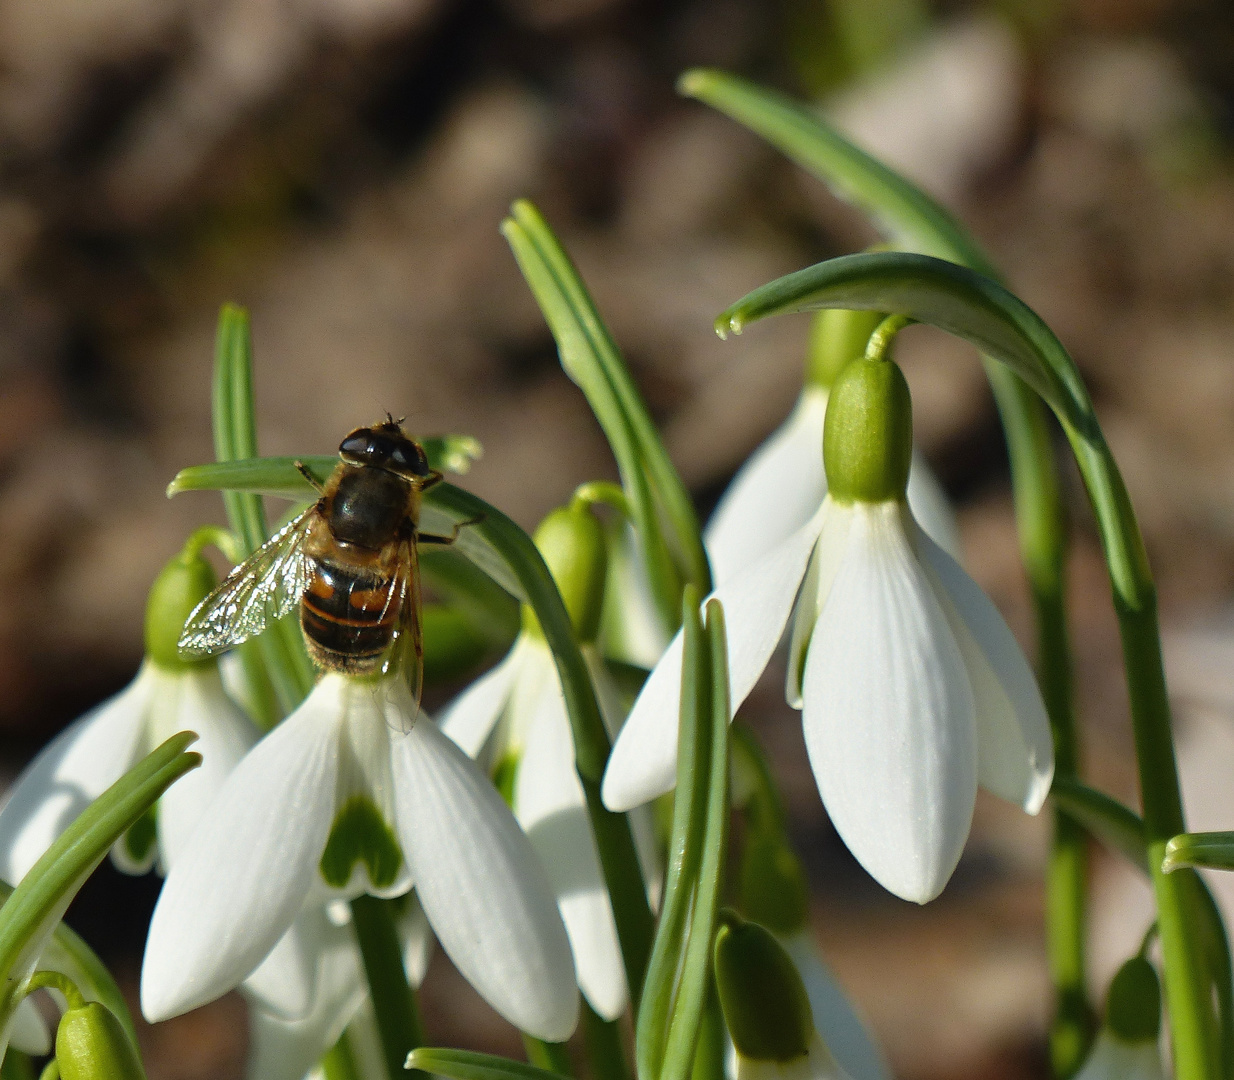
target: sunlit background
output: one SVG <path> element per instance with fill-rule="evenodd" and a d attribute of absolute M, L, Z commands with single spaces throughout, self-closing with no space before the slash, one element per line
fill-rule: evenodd
<path fill-rule="evenodd" d="M 486 452 L 465 483 L 529 528 L 582 481 L 616 474 L 585 400 L 559 371 L 551 339 L 496 227 L 513 197 L 533 197 L 576 257 L 702 510 L 708 510 L 735 468 L 787 413 L 798 389 L 807 321 L 777 319 L 725 344 L 711 334 L 711 317 L 755 284 L 875 239 L 863 220 L 732 122 L 674 95 L 673 80 L 688 65 L 719 65 L 817 102 L 845 131 L 959 212 L 1019 294 L 1046 318 L 1083 367 L 1143 524 L 1159 583 L 1193 827 L 1234 827 L 1234 6 L 1220 0 L 1011 0 L 990 4 L 892 0 L 2 0 L 0 15 L 0 766 L 8 778 L 66 722 L 128 681 L 139 661 L 145 589 L 194 524 L 222 518 L 217 495 L 162 496 L 176 469 L 210 457 L 209 388 L 214 316 L 226 299 L 253 309 L 260 446 L 265 453 L 330 453 L 347 430 L 391 411 L 418 433 L 471 432 Z M 1042 927 L 1046 826 L 983 794 L 965 860 L 942 898 L 922 910 L 886 895 L 850 858 L 827 823 L 775 667 L 746 708 L 781 771 L 799 849 L 813 875 L 816 935 L 906 1080 L 1044 1076 L 1047 993 Z M 898 348 L 914 394 L 917 437 L 957 504 L 968 566 L 1031 645 L 1001 433 L 975 354 L 952 339 L 915 327 Z M 1117 642 L 1099 553 L 1075 480 L 1074 630 L 1089 779 L 1133 800 L 1134 778 Z M 143 1034 L 151 1079 L 241 1076 L 245 1011 L 237 996 Z M 126 880 L 104 867 L 69 915 L 133 994 L 156 879 Z M 1094 993 L 1146 929 L 1150 901 L 1132 873 L 1095 854 Z M 423 997 L 430 1041 L 517 1052 L 516 1037 L 437 956 Z"/>

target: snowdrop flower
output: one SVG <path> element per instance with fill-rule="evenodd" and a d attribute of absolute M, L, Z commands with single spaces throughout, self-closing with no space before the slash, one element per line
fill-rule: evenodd
<path fill-rule="evenodd" d="M 578 1000 L 569 945 L 553 896 L 529 842 L 488 780 L 416 705 L 403 679 L 394 676 L 358 677 L 326 673 L 299 708 L 256 746 L 227 778 L 169 873 L 151 922 L 141 983 L 142 1012 L 153 1022 L 210 1002 L 242 981 L 259 965 L 308 902 L 362 894 L 393 897 L 409 890 L 412 880 L 435 934 L 457 968 L 495 1009 L 522 1030 L 548 1041 L 563 1041 L 576 1027 Z"/>
<path fill-rule="evenodd" d="M 904 377 L 890 359 L 851 362 L 833 388 L 823 441 L 829 493 L 806 525 L 715 592 L 727 612 L 730 683 L 734 707 L 745 700 L 770 658 L 797 604 L 791 632 L 787 699 L 801 709 L 810 763 L 830 819 L 854 855 L 885 888 L 903 898 L 925 903 L 939 894 L 958 862 L 971 822 L 977 784 L 1036 813 L 1048 792 L 1053 772 L 1052 740 L 1043 702 L 1027 662 L 998 611 L 957 563 L 919 528 L 904 500 L 911 450 L 911 407 Z M 626 810 L 667 790 L 674 784 L 682 643 L 678 635 L 644 686 L 610 758 L 601 792 L 609 809 Z"/>
<path fill-rule="evenodd" d="M 153 825 L 149 818 L 135 826 L 113 849 L 113 860 L 126 872 L 146 872 L 157 857 L 165 868 L 175 861 L 208 801 L 258 737 L 254 725 L 225 692 L 216 661 L 184 662 L 175 647 L 186 614 L 214 587 L 213 571 L 201 555 L 204 534 L 198 533 L 162 571 L 151 589 L 146 611 L 146 657 L 135 679 L 123 690 L 70 725 L 35 757 L 14 785 L 0 815 L 0 879 L 16 884 L 81 812 L 151 750 L 179 731 L 192 730 L 200 737 L 194 748 L 202 754 L 203 765 L 174 783 L 160 799 Z"/>
<path fill-rule="evenodd" d="M 555 661 L 532 610 L 525 607 L 522 632 L 506 658 L 459 697 L 442 716 L 441 729 L 469 754 L 487 761 L 544 866 L 556 895 L 574 955 L 580 989 L 596 1013 L 608 1021 L 624 1013 L 629 997 L 614 917 L 575 761 L 571 727 Z M 614 689 L 593 643 L 598 629 L 605 582 L 605 541 L 601 525 L 584 503 L 577 502 L 549 513 L 534 537 L 556 580 L 584 650 L 610 731 L 621 715 Z M 646 878 L 652 879 L 655 860 L 650 821 L 642 814 L 634 826 Z"/>
<path fill-rule="evenodd" d="M 1149 962 L 1140 956 L 1125 963 L 1112 982 L 1107 1002 L 1107 1016 L 1085 1063 L 1076 1075 L 1076 1080 L 1166 1080 L 1159 1043 L 1160 1015 L 1160 989 L 1156 973 Z"/>
<path fill-rule="evenodd" d="M 832 310 L 819 311 L 813 323 L 806 383 L 790 416 L 744 463 L 718 503 L 703 534 L 716 583 L 722 584 L 778 545 L 809 521 L 828 492 L 821 451 L 825 416 L 830 388 L 844 366 L 863 355 L 869 338 L 883 317 L 879 312 Z M 926 534 L 958 561 L 960 548 L 954 517 L 943 489 L 923 457 L 914 448 L 907 489 L 908 505 Z"/>
<path fill-rule="evenodd" d="M 737 1080 L 848 1080 L 849 1075 L 837 1061 L 815 1027 L 804 984 L 791 959 L 768 930 L 726 911 L 715 938 L 714 961 L 716 988 L 736 1056 L 731 1071 Z"/>

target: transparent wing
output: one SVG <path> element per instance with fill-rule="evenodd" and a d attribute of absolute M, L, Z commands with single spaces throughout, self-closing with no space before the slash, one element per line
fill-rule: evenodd
<path fill-rule="evenodd" d="M 382 672 L 398 674 L 404 677 L 418 712 L 423 682 L 423 641 L 420 617 L 421 595 L 417 545 L 414 538 L 401 543 L 399 555 L 400 571 L 397 586 L 391 590 L 392 602 L 398 604 L 398 614 L 391 648 Z M 411 716 L 408 723 L 413 723 L 416 718 Z"/>
<path fill-rule="evenodd" d="M 202 658 L 222 651 L 257 636 L 272 622 L 287 614 L 299 602 L 311 575 L 311 563 L 303 551 L 304 539 L 317 511 L 314 504 L 273 536 L 247 559 L 233 569 L 220 585 L 195 608 L 188 618 L 178 643 L 179 652 L 187 658 Z"/>

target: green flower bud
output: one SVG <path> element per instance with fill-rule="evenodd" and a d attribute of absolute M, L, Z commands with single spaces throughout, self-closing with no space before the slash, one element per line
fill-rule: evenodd
<path fill-rule="evenodd" d="M 581 643 L 589 643 L 595 640 L 600 624 L 606 573 L 606 548 L 602 525 L 584 502 L 577 502 L 555 509 L 546 516 L 535 532 L 534 539 L 561 593 L 573 627 Z M 523 607 L 523 626 L 530 632 L 543 634 L 531 607 Z"/>
<path fill-rule="evenodd" d="M 1142 957 L 1137 956 L 1127 961 L 1120 969 L 1112 981 L 1107 998 L 1106 1025 L 1113 1034 L 1128 1042 L 1156 1042 L 1160 1031 L 1161 993 L 1157 974 L 1151 963 Z"/>
<path fill-rule="evenodd" d="M 187 661 L 179 655 L 177 644 L 187 619 L 193 610 L 215 587 L 216 577 L 211 566 L 201 555 L 201 545 L 195 536 L 190 538 L 184 549 L 165 566 L 156 579 L 148 595 L 145 623 L 145 649 L 147 656 L 164 668 L 170 670 L 183 670 L 202 663 L 213 663 L 213 660 Z"/>
<path fill-rule="evenodd" d="M 806 1055 L 814 1029 L 811 1009 L 802 980 L 791 959 L 770 931 L 755 923 L 745 921 L 726 911 L 725 921 L 716 934 L 714 956 L 716 986 L 727 1026 L 737 1052 L 747 1058 L 766 1061 L 788 1061 Z"/>
<path fill-rule="evenodd" d="M 808 917 L 808 889 L 801 863 L 793 851 L 779 837 L 755 834 L 749 838 L 742 853 L 740 872 L 741 905 L 745 914 L 776 933 L 786 935 L 799 931 L 806 925 Z"/>
<path fill-rule="evenodd" d="M 61 1018 L 55 1041 L 55 1054 L 62 1080 L 145 1080 L 145 1073 L 137 1050 L 117 1018 L 101 1003 L 90 1002 L 68 1009 Z"/>
<path fill-rule="evenodd" d="M 816 314 L 811 325 L 805 376 L 806 384 L 824 389 L 832 387 L 840 373 L 850 362 L 864 356 L 869 338 L 885 316 L 881 312 L 834 309 L 823 309 Z"/>
<path fill-rule="evenodd" d="M 904 499 L 912 453 L 912 416 L 909 389 L 900 368 L 891 360 L 864 360 L 848 364 L 831 390 L 824 428 L 823 455 L 830 496 L 842 502 L 878 502 Z"/>

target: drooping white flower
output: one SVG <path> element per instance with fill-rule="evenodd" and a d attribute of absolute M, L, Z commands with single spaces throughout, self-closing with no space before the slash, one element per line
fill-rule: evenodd
<path fill-rule="evenodd" d="M 122 691 L 70 725 L 38 754 L 14 785 L 0 815 L 0 879 L 18 882 L 50 845 L 87 806 L 147 754 L 178 731 L 193 730 L 200 736 L 194 748 L 202 754 L 203 765 L 174 783 L 159 800 L 157 816 L 157 853 L 164 867 L 174 862 L 208 800 L 258 737 L 255 727 L 227 695 L 213 661 L 173 671 L 147 658 L 135 679 Z M 153 861 L 156 851 L 133 852 L 123 837 L 112 852 L 116 862 L 128 872 L 145 872 Z"/>
<path fill-rule="evenodd" d="M 1119 1037 L 1104 1028 L 1098 1035 L 1091 1051 L 1083 1066 L 1077 1074 L 1075 1080 L 1165 1080 L 1166 1076 L 1159 1047 L 1156 1040 L 1132 1042 Z"/>
<path fill-rule="evenodd" d="M 629 996 L 616 926 L 581 783 L 576 770 L 574 744 L 565 699 L 553 655 L 532 617 L 527 615 L 524 628 L 507 657 L 460 696 L 442 715 L 441 729 L 473 757 L 489 762 L 500 777 L 514 775 L 508 794 L 515 815 L 537 851 L 555 891 L 574 954 L 580 989 L 599 1016 L 612 1021 L 625 1011 Z M 537 541 L 562 585 L 572 615 L 586 605 L 574 595 L 579 591 L 599 595 L 590 585 L 603 580 L 604 568 L 598 523 L 587 508 L 571 507 L 552 512 L 537 532 Z M 619 728 L 622 714 L 614 687 L 594 646 L 587 642 L 581 646 L 611 735 Z M 653 883 L 656 876 L 655 845 L 648 816 L 640 813 L 631 820 L 646 880 Z M 561 572 L 567 562 L 572 572 Z"/>
<path fill-rule="evenodd" d="M 1000 614 L 963 569 L 918 527 L 904 499 L 911 444 L 911 422 L 903 377 L 890 361 L 863 361 L 849 365 L 835 387 L 829 412 L 827 470 L 832 489 L 808 522 L 760 560 L 715 590 L 726 611 L 731 694 L 734 708 L 744 701 L 768 662 L 797 604 L 790 642 L 788 700 L 802 709 L 807 750 L 823 801 L 839 834 L 862 865 L 893 894 L 923 903 L 939 894 L 959 859 L 970 825 L 977 784 L 1036 813 L 1045 798 L 1053 774 L 1053 748 L 1045 709 L 1029 666 Z M 626 810 L 670 789 L 675 780 L 682 642 L 679 634 L 645 684 L 613 751 L 601 791 L 609 809 Z M 876 429 L 869 445 L 852 447 L 838 441 L 866 422 Z"/>
<path fill-rule="evenodd" d="M 1145 958 L 1137 956 L 1124 963 L 1112 981 L 1107 999 L 1105 1021 L 1084 1064 L 1076 1075 L 1076 1080 L 1166 1080 L 1159 1041 L 1161 1008 L 1160 985 L 1154 968 Z"/>
<path fill-rule="evenodd" d="M 790 416 L 741 466 L 718 503 L 703 533 L 716 584 L 722 584 L 769 552 L 810 520 L 828 491 L 822 456 L 823 431 L 831 385 L 846 365 L 862 355 L 871 332 L 882 318 L 876 312 L 825 310 L 816 314 L 806 383 Z M 914 448 L 906 496 L 915 518 L 927 534 L 958 561 L 961 552 L 955 520 L 947 496 L 922 455 Z"/>
<path fill-rule="evenodd" d="M 456 967 L 494 1008 L 522 1030 L 552 1042 L 566 1039 L 575 1027 L 578 1007 L 570 949 L 553 896 L 531 847 L 497 793 L 467 756 L 418 710 L 401 677 L 358 679 L 327 673 L 297 710 L 255 747 L 223 784 L 169 875 L 152 919 L 142 976 L 142 1010 L 153 1022 L 211 1001 L 242 981 L 259 965 L 310 899 L 371 893 L 390 897 L 406 891 L 413 881 L 432 928 Z"/>

